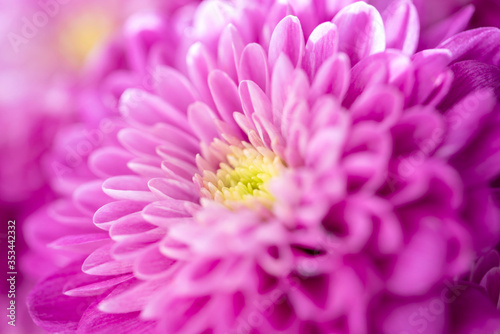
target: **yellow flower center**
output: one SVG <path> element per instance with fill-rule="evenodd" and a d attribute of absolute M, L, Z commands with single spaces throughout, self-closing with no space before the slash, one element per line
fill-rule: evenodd
<path fill-rule="evenodd" d="M 70 64 L 76 67 L 80 67 L 85 61 L 93 49 L 110 36 L 115 25 L 108 15 L 97 10 L 90 10 L 70 17 L 61 23 L 58 41 L 60 50 L 63 55 Z"/>
<path fill-rule="evenodd" d="M 204 171 L 202 180 L 204 188 L 201 191 L 203 196 L 221 203 L 230 208 L 233 209 L 243 206 L 254 208 L 260 206 L 271 208 L 274 200 L 268 188 L 270 180 L 281 173 L 285 166 L 281 159 L 268 149 L 264 148 L 255 148 L 251 145 L 247 143 L 243 143 L 243 147 L 229 146 L 230 154 L 226 155 L 227 162 L 221 162 L 218 170 L 214 173 L 210 171 Z"/>

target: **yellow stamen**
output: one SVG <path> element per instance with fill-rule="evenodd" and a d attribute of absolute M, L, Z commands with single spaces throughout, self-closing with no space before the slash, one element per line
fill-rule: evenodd
<path fill-rule="evenodd" d="M 244 142 L 242 147 L 233 146 L 229 146 L 229 153 L 226 158 L 226 162 L 221 162 L 218 169 L 215 174 L 209 171 L 203 171 L 203 187 L 209 191 L 201 191 L 204 196 L 219 202 L 232 209 L 244 206 L 253 208 L 257 206 L 263 206 L 271 209 L 274 199 L 268 188 L 270 180 L 274 177 L 280 175 L 285 167 L 283 161 L 270 150 L 263 148 L 257 149 Z"/>
<path fill-rule="evenodd" d="M 99 13 L 99 11 L 88 11 L 73 16 L 64 21 L 60 27 L 59 37 L 58 41 L 60 50 L 70 64 L 78 67 L 83 64 L 93 49 L 109 37 L 113 30 L 114 22 L 104 13 Z"/>

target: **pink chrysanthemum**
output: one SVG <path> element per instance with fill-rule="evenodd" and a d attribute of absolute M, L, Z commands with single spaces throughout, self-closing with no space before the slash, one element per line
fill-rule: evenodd
<path fill-rule="evenodd" d="M 51 241 L 51 255 L 63 269 L 42 281 L 28 300 L 36 323 L 51 332 L 220 333 L 466 333 L 472 329 L 487 330 L 499 326 L 499 312 L 491 311 L 487 320 L 473 318 L 461 327 L 456 306 L 470 294 L 463 294 L 454 305 L 439 299 L 444 286 L 468 270 L 475 252 L 495 246 L 500 237 L 498 209 L 493 189 L 499 172 L 497 153 L 499 68 L 498 29 L 481 29 L 458 34 L 436 48 L 416 53 L 419 41 L 418 13 L 410 1 L 396 1 L 381 13 L 363 1 L 335 7 L 321 1 L 287 5 L 276 1 L 242 2 L 207 1 L 179 12 L 176 18 L 136 33 L 133 46 L 142 61 L 138 76 L 149 69 L 151 76 L 139 89 L 135 83 L 121 96 L 120 111 L 127 124 L 113 123 L 109 142 L 89 156 L 89 165 L 70 166 L 63 152 L 55 152 L 59 189 L 68 196 L 33 217 L 27 234 L 35 248 Z M 436 300 L 431 321 L 418 311 Z M 170 45 L 161 37 L 165 27 L 171 32 Z M 70 137 L 77 147 L 83 140 Z M 125 86 L 115 81 L 117 92 Z M 119 143 L 112 140 L 115 129 Z M 476 298 L 478 304 L 490 301 Z"/>

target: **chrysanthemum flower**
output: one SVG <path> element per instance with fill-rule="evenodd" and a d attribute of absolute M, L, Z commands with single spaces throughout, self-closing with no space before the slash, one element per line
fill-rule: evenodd
<path fill-rule="evenodd" d="M 64 268 L 41 282 L 28 299 L 34 320 L 47 331 L 163 333 L 454 333 L 497 328 L 500 315 L 495 310 L 480 318 L 472 317 L 462 328 L 456 320 L 459 298 L 443 300 L 442 290 L 457 276 L 467 272 L 476 252 L 494 246 L 500 239 L 499 212 L 493 189 L 500 168 L 497 162 L 499 57 L 500 30 L 492 29 L 473 30 L 452 37 L 437 48 L 415 53 L 419 42 L 418 13 L 410 1 L 396 1 L 383 13 L 362 1 L 332 9 L 320 1 L 287 5 L 276 1 L 240 2 L 203 1 L 194 13 L 188 9 L 168 26 L 174 37 L 173 48 L 157 37 L 142 47 L 151 76 L 142 89 L 130 88 L 121 96 L 120 110 L 127 125 L 114 123 L 119 144 L 111 142 L 90 155 L 89 165 L 73 170 L 71 183 L 58 182 L 68 195 L 34 217 L 27 232 L 34 246 L 51 241 L 53 259 Z"/>

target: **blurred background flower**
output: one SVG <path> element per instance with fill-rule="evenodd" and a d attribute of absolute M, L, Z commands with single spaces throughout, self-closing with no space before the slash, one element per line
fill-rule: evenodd
<path fill-rule="evenodd" d="M 23 234 L 32 251 L 21 260 L 26 277 L 43 278 L 29 299 L 33 319 L 46 331 L 117 332 L 226 332 L 232 330 L 260 332 L 445 333 L 491 332 L 498 327 L 493 268 L 482 279 L 475 268 L 468 285 L 455 279 L 468 273 L 475 255 L 485 255 L 499 240 L 500 227 L 496 197 L 499 76 L 498 29 L 483 29 L 456 35 L 465 29 L 495 23 L 495 5 L 474 0 L 477 10 L 458 1 L 370 1 L 376 8 L 353 1 L 216 1 L 78 2 L 24 1 L 5 7 L 5 52 L 1 57 L 0 117 L 7 130 L 0 136 L 1 194 L 6 217 L 23 217 L 45 203 L 49 203 L 27 219 Z M 26 321 L 25 332 L 35 331 Z"/>

